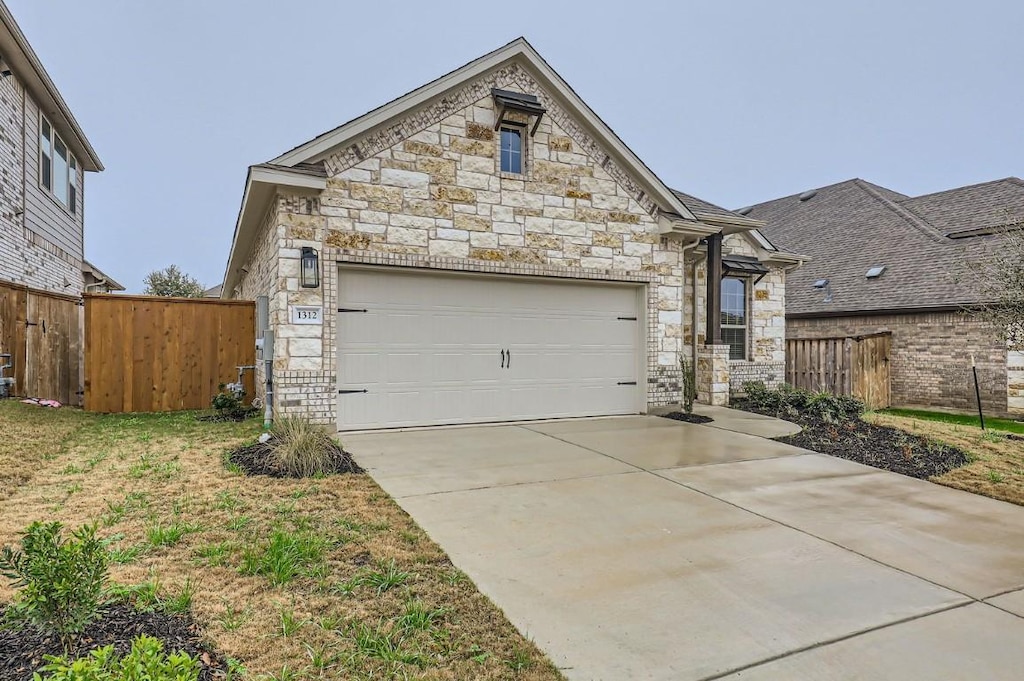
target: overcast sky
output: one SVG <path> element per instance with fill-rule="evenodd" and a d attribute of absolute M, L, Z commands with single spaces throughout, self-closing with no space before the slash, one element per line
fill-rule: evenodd
<path fill-rule="evenodd" d="M 1013 0 L 702 1 L 472 2 L 349 2 L 321 0 L 5 0 L 108 169 L 86 177 L 86 257 L 136 292 L 147 272 L 174 262 L 209 286 L 221 282 L 247 169 L 523 35 L 666 184 L 732 209 L 857 176 L 912 195 L 1024 173 L 1024 2 Z"/>

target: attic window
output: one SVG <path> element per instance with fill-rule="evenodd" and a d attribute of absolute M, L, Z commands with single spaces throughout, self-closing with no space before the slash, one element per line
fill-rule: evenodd
<path fill-rule="evenodd" d="M 535 134 L 546 110 L 540 103 L 537 96 L 499 89 L 492 89 L 492 95 L 498 109 L 498 113 L 493 130 L 498 130 L 504 125 L 514 125 L 521 122 L 507 116 L 513 112 L 526 116 L 527 121 L 531 118 L 535 118 L 530 129 L 530 137 Z"/>
<path fill-rule="evenodd" d="M 870 279 L 874 279 L 879 277 L 886 271 L 886 266 L 882 265 L 883 266 L 875 266 L 870 268 L 866 273 L 866 278 Z"/>

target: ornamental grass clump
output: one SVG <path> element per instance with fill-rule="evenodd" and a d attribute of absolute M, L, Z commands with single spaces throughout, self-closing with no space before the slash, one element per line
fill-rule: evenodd
<path fill-rule="evenodd" d="M 72 532 L 70 538 L 63 536 L 61 522 L 34 522 L 23 533 L 20 550 L 7 546 L 0 553 L 0 574 L 12 581 L 17 592 L 13 605 L 7 610 L 6 617 L 14 625 L 28 624 L 58 637 L 67 651 L 76 639 L 98 616 L 106 588 L 108 555 L 105 543 L 96 537 L 96 525 L 85 525 Z"/>
<path fill-rule="evenodd" d="M 334 470 L 338 447 L 323 427 L 301 418 L 287 417 L 276 421 L 272 427 L 271 451 L 270 455 L 278 466 L 294 477 L 308 477 L 328 474 Z"/>

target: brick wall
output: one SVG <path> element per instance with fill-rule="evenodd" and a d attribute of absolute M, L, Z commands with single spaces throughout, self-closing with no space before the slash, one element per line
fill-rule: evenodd
<path fill-rule="evenodd" d="M 893 404 L 899 406 L 919 406 L 971 410 L 976 408 L 969 357 L 974 354 L 977 364 L 983 405 L 989 411 L 1006 414 L 1008 405 L 1007 349 L 994 328 L 986 322 L 960 312 L 944 312 L 813 319 L 787 319 L 787 336 L 791 338 L 814 338 L 852 336 L 884 332 L 892 332 L 890 371 Z"/>

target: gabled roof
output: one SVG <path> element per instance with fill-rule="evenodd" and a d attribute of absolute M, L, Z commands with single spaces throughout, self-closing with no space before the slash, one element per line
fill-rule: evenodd
<path fill-rule="evenodd" d="M 747 231 L 757 228 L 760 223 L 687 195 L 674 192 L 657 177 L 590 108 L 523 37 L 518 39 L 388 103 L 304 143 L 265 163 L 250 167 L 224 279 L 225 290 L 231 292 L 238 277 L 238 269 L 251 248 L 254 233 L 267 210 L 267 204 L 277 187 L 285 186 L 302 190 L 322 189 L 327 177 L 323 162 L 334 153 L 392 124 L 396 119 L 426 107 L 487 73 L 513 63 L 517 64 L 539 83 L 545 94 L 569 114 L 587 133 L 600 142 L 611 159 L 629 174 L 660 210 L 659 223 L 662 233 L 682 234 L 690 238 L 720 231 Z"/>
<path fill-rule="evenodd" d="M 1015 178 L 918 197 L 910 197 L 857 178 L 755 205 L 746 214 L 766 222 L 761 231 L 779 247 L 807 254 L 812 261 L 787 277 L 787 314 L 800 316 L 919 309 L 951 309 L 980 302 L 977 293 L 962 280 L 965 260 L 986 257 L 1001 236 L 981 236 L 971 239 L 951 239 L 947 235 L 960 229 L 979 225 L 994 226 L 999 215 L 1014 214 L 1024 217 L 1024 185 Z M 814 281 L 828 279 L 833 300 L 826 304 L 824 291 L 813 287 Z M 868 279 L 866 272 L 877 265 L 887 268 L 881 276 Z"/>
<path fill-rule="evenodd" d="M 95 151 L 72 114 L 70 109 L 55 86 L 6 5 L 0 0 L 0 56 L 38 104 L 45 115 L 55 127 L 63 140 L 68 144 L 81 164 L 84 170 L 98 172 L 104 168 Z"/>
<path fill-rule="evenodd" d="M 603 142 L 610 153 L 631 172 L 662 210 L 690 220 L 696 219 L 664 183 L 654 174 L 590 108 L 524 38 L 520 37 L 502 47 L 361 116 L 316 137 L 271 160 L 271 164 L 292 167 L 299 163 L 316 163 L 355 140 L 385 126 L 397 117 L 406 114 L 463 86 L 468 82 L 507 64 L 515 62 L 536 79 L 546 91 L 597 139 Z"/>
<path fill-rule="evenodd" d="M 127 288 L 105 273 L 87 260 L 83 260 L 82 265 L 82 269 L 83 275 L 91 275 L 96 282 L 103 283 L 109 290 L 118 291 L 123 291 Z"/>

